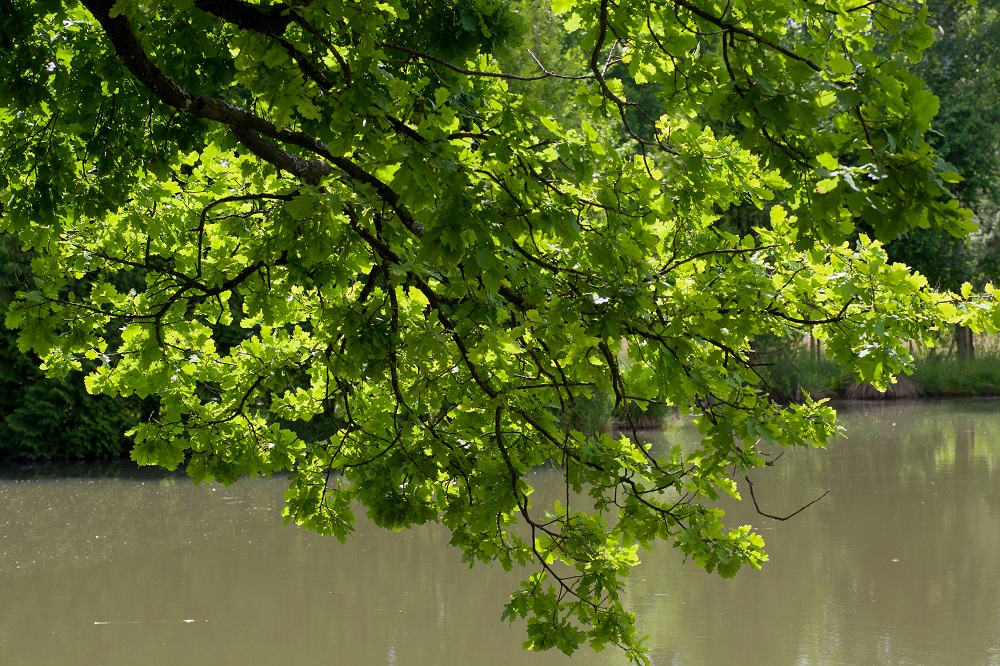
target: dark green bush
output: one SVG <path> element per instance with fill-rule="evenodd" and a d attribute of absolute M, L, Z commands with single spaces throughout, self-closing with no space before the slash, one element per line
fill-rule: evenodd
<path fill-rule="evenodd" d="M 116 399 L 88 394 L 85 389 L 82 374 L 76 373 L 64 378 L 48 378 L 38 369 L 38 361 L 20 352 L 16 343 L 16 333 L 0 326 L 0 461 L 106 457 L 115 457 L 127 452 L 128 442 L 122 433 L 155 410 L 155 404 L 151 400 Z M 30 278 L 30 256 L 21 250 L 10 237 L 0 235 L 0 322 L 4 318 L 8 306 L 15 294 Z"/>

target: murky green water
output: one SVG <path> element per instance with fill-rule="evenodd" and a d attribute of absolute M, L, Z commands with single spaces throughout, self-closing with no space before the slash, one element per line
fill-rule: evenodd
<path fill-rule="evenodd" d="M 0 481 L 0 665 L 261 664 L 460 665 L 469 664 L 622 664 L 617 653 L 537 654 L 521 652 L 522 629 L 501 623 L 498 616 L 517 576 L 486 568 L 467 569 L 447 543 L 447 532 L 432 526 L 394 535 L 362 525 L 346 545 L 280 524 L 281 480 L 253 480 L 229 488 L 192 485 L 183 478 L 56 478 Z M 827 452 L 793 451 L 753 477 L 759 502 L 768 513 L 788 513 L 830 489 L 828 497 L 785 523 L 759 517 L 748 502 L 728 507 L 733 525 L 748 522 L 761 528 L 772 560 L 764 569 L 724 581 L 683 563 L 670 547 L 648 554 L 629 585 L 629 600 L 648 633 L 656 665 L 738 665 L 1000 664 L 1000 401 L 957 401 L 849 409 L 841 418 L 850 436 Z"/>

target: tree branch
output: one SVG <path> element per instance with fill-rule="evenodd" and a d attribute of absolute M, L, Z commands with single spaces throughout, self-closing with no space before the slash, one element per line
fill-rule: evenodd
<path fill-rule="evenodd" d="M 167 76 L 150 60 L 127 18 L 122 15 L 110 16 L 115 0 L 83 0 L 83 4 L 99 22 L 127 69 L 161 101 L 182 112 L 225 123 L 251 152 L 308 183 L 317 184 L 321 178 L 334 170 L 330 165 L 318 160 L 309 160 L 296 156 L 261 138 L 265 136 L 303 148 L 317 154 L 329 154 L 328 148 L 321 142 L 305 133 L 278 128 L 275 124 L 245 110 L 217 98 L 187 91 Z"/>
<path fill-rule="evenodd" d="M 504 79 L 505 80 L 534 81 L 557 76 L 543 69 L 543 74 L 527 77 L 499 72 L 492 72 L 480 70 L 471 70 L 461 67 L 441 58 L 409 48 L 403 45 L 385 42 L 377 42 L 376 46 L 405 53 L 415 58 L 440 65 L 455 72 L 469 76 L 473 76 Z M 573 78 L 571 77 L 557 77 L 561 78 Z"/>
<path fill-rule="evenodd" d="M 185 113 L 220 122 L 228 126 L 246 148 L 262 159 L 310 184 L 318 184 L 323 177 L 333 172 L 335 166 L 352 180 L 370 185 L 379 197 L 390 206 L 407 229 L 419 237 L 423 235 L 424 228 L 401 203 L 399 195 L 390 186 L 349 159 L 333 155 L 326 144 L 306 133 L 284 129 L 265 119 L 220 99 L 187 91 L 164 74 L 148 57 L 127 19 L 123 16 L 109 16 L 115 0 L 81 0 L 99 22 L 128 70 L 161 101 Z M 308 160 L 285 150 L 263 137 L 300 147 L 326 160 Z"/>
<path fill-rule="evenodd" d="M 818 502 L 832 491 L 828 490 L 818 497 L 798 509 L 792 513 L 783 517 L 767 513 L 761 510 L 754 493 L 753 484 L 748 475 L 743 475 L 747 483 L 755 509 L 759 515 L 780 521 L 785 521 L 797 515 L 809 507 Z"/>

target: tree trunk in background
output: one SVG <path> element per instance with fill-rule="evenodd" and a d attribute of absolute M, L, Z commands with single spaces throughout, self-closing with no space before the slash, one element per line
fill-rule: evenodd
<path fill-rule="evenodd" d="M 810 334 L 809 337 L 809 344 L 810 358 L 815 361 L 821 360 L 822 354 L 821 340 Z"/>
<path fill-rule="evenodd" d="M 955 339 L 957 355 L 961 358 L 966 359 L 972 359 L 975 355 L 974 333 L 970 327 L 962 325 L 955 325 Z"/>

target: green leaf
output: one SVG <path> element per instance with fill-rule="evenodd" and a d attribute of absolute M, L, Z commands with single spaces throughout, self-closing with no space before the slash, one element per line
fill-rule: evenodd
<path fill-rule="evenodd" d="M 834 171 L 839 169 L 839 164 L 836 158 L 828 153 L 822 153 L 816 156 L 816 160 L 821 166 L 830 171 Z"/>

